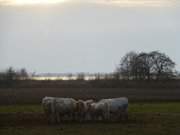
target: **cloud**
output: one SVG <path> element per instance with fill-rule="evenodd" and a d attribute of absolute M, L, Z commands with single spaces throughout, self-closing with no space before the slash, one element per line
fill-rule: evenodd
<path fill-rule="evenodd" d="M 78 1 L 78 2 L 91 3 L 102 4 L 107 5 L 111 5 L 123 7 L 165 7 L 176 6 L 180 5 L 180 1 L 179 0 L 71 0 L 71 2 L 73 1 L 77 2 Z"/>
<path fill-rule="evenodd" d="M 54 4 L 63 3 L 69 0 L 0 0 L 0 4 L 3 5 L 19 6 L 30 5 L 38 5 L 47 4 L 45 5 L 50 4 Z"/>
<path fill-rule="evenodd" d="M 176 6 L 180 5 L 180 1 L 178 0 L 63 0 L 66 1 L 68 3 L 90 3 L 97 4 L 110 5 L 124 7 L 163 7 Z M 20 1 L 26 3 L 26 1 L 35 1 L 33 0 L 0 0 L 0 5 L 15 5 L 16 1 Z M 57 1 L 59 0 L 42 0 L 40 1 L 45 1 L 45 2 L 49 1 L 50 4 L 56 4 L 58 3 L 62 1 L 60 0 L 59 1 L 59 2 Z"/>
<path fill-rule="evenodd" d="M 97 2 L 105 4 L 115 4 L 119 6 L 126 7 L 133 6 L 131 7 L 138 6 L 154 6 L 152 7 L 158 6 L 156 7 L 165 6 L 171 6 L 175 4 L 175 1 L 165 0 L 100 0 Z"/>

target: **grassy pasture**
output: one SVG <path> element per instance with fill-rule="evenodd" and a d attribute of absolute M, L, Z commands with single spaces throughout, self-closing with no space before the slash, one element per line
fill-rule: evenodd
<path fill-rule="evenodd" d="M 134 102 L 129 104 L 129 113 L 180 113 L 180 102 L 151 102 L 153 103 L 148 102 L 142 103 L 144 102 Z M 43 109 L 42 109 L 41 105 L 36 104 L 34 105 L 1 105 L 0 108 L 0 113 L 32 113 L 43 113 Z"/>
<path fill-rule="evenodd" d="M 179 126 L 180 128 L 180 102 L 155 102 L 149 103 L 151 102 L 144 103 L 130 103 L 129 108 L 129 120 L 116 123 L 108 122 L 86 122 L 82 123 L 74 122 L 66 122 L 61 125 L 48 125 L 46 119 L 43 115 L 43 111 L 40 105 L 20 105 L 4 106 L 0 106 L 0 135 L 25 135 L 23 134 L 30 135 L 179 135 L 180 133 Z"/>

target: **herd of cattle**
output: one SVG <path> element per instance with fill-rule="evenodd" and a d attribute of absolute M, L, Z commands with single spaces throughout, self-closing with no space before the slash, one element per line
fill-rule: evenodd
<path fill-rule="evenodd" d="M 106 120 L 117 121 L 128 118 L 128 100 L 126 97 L 107 99 L 103 99 L 97 102 L 93 100 L 85 100 L 87 101 L 80 100 L 76 100 L 72 98 L 64 98 L 48 97 L 44 97 L 42 100 L 42 105 L 45 113 L 50 123 L 60 123 L 61 121 L 68 120 L 84 121 L 89 120 L 97 121 L 98 120 Z"/>

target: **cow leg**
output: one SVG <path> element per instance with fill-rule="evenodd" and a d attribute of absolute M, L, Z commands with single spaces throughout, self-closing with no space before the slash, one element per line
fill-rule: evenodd
<path fill-rule="evenodd" d="M 76 120 L 76 113 L 73 112 L 72 116 L 72 118 L 73 116 L 72 121 Z"/>
<path fill-rule="evenodd" d="M 91 117 L 92 121 L 96 121 L 97 117 L 98 117 L 96 113 L 91 113 Z"/>
<path fill-rule="evenodd" d="M 128 120 L 128 111 L 127 110 L 123 112 L 124 116 L 123 114 L 125 120 Z"/>
<path fill-rule="evenodd" d="M 123 118 L 121 109 L 119 109 L 117 115 L 116 119 L 117 117 L 117 121 L 121 121 L 122 119 Z"/>
<path fill-rule="evenodd" d="M 49 125 L 50 123 L 51 125 L 51 118 L 50 114 L 48 114 L 46 113 L 45 115 L 47 119 Z"/>
<path fill-rule="evenodd" d="M 103 111 L 101 113 L 102 120 L 104 121 L 108 120 L 108 113 Z"/>
<path fill-rule="evenodd" d="M 73 113 L 70 113 L 70 119 L 72 122 L 73 118 Z"/>
<path fill-rule="evenodd" d="M 55 124 L 55 120 L 56 122 L 55 117 L 52 113 L 49 117 L 49 120 L 50 124 Z"/>
<path fill-rule="evenodd" d="M 108 111 L 106 112 L 105 113 L 105 118 L 108 122 L 110 119 L 110 112 Z"/>
<path fill-rule="evenodd" d="M 61 121 L 60 117 L 60 113 L 56 113 L 56 121 L 58 125 Z"/>
<path fill-rule="evenodd" d="M 117 112 L 117 117 L 118 115 L 117 120 L 119 121 L 123 120 L 124 114 L 124 112 L 122 108 L 120 107 Z"/>

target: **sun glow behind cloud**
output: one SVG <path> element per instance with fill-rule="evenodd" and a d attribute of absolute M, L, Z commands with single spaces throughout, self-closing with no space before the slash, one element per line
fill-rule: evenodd
<path fill-rule="evenodd" d="M 110 5 L 108 4 L 124 7 L 160 7 L 173 6 L 178 3 L 177 2 L 176 0 L 94 0 L 94 2 L 101 4 L 105 4 Z"/>
<path fill-rule="evenodd" d="M 123 7 L 161 7 L 178 6 L 180 3 L 180 1 L 178 0 L 0 0 L 0 5 L 35 5 L 58 4 L 66 2 L 71 3 L 92 3 L 96 4 L 111 5 Z"/>
<path fill-rule="evenodd" d="M 68 0 L 0 0 L 0 4 L 9 5 L 38 5 L 51 4 L 55 4 L 62 3 Z"/>

